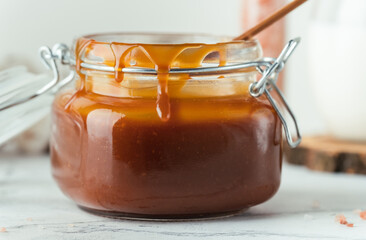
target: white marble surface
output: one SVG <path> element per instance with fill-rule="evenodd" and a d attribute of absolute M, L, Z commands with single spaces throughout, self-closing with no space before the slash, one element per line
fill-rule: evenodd
<path fill-rule="evenodd" d="M 300 167 L 285 165 L 283 172 L 283 181 L 280 189 L 276 196 L 269 201 L 259 206 L 252 208 L 243 215 L 220 220 L 185 222 L 157 222 L 123 221 L 94 216 L 80 210 L 60 192 L 50 175 L 48 156 L 40 157 L 20 157 L 0 156 L 0 228 L 5 227 L 7 232 L 0 232 L 0 240 L 7 239 L 86 239 L 90 240 L 99 239 L 191 239 L 297 239 L 366 239 L 366 221 L 361 219 L 353 210 L 358 209 L 366 209 L 366 176 L 353 176 L 341 174 L 328 174 L 312 172 Z M 350 222 L 354 223 L 354 227 L 350 228 L 335 222 L 335 214 L 344 214 Z"/>

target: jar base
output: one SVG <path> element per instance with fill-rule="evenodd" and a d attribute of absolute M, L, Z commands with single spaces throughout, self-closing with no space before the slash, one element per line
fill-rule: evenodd
<path fill-rule="evenodd" d="M 100 216 L 110 218 L 124 220 L 148 221 L 164 221 L 168 222 L 183 221 L 191 221 L 208 220 L 212 220 L 230 217 L 238 215 L 248 210 L 248 208 L 243 209 L 234 211 L 223 212 L 217 213 L 209 213 L 195 214 L 161 215 L 139 214 L 119 212 L 112 211 L 108 211 L 93 209 L 85 207 L 78 205 L 79 208 L 89 213 Z"/>

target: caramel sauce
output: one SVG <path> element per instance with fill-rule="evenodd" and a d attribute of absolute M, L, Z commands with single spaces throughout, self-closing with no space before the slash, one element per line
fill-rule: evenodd
<path fill-rule="evenodd" d="M 162 216 L 222 213 L 240 210 L 265 201 L 277 191 L 280 182 L 281 162 L 281 124 L 274 110 L 265 97 L 253 98 L 248 93 L 249 82 L 231 78 L 224 75 L 211 77 L 212 80 L 197 81 L 187 74 L 172 74 L 168 72 L 173 68 L 199 68 L 206 57 L 219 54 L 219 65 L 225 65 L 227 60 L 227 52 L 224 44 L 185 44 L 167 45 L 110 43 L 110 48 L 113 56 L 107 56 L 103 63 L 114 67 L 116 74 L 97 76 L 92 74 L 86 75 L 82 73 L 81 59 L 85 53 L 95 51 L 104 52 L 107 48 L 95 45 L 92 41 L 79 40 L 75 52 L 79 81 L 77 90 L 65 91 L 58 95 L 53 106 L 53 127 L 51 139 L 51 153 L 53 174 L 62 190 L 81 206 L 102 211 L 133 214 Z M 130 74 L 123 74 L 122 69 L 130 66 L 153 68 L 157 71 L 156 81 L 143 80 Z"/>

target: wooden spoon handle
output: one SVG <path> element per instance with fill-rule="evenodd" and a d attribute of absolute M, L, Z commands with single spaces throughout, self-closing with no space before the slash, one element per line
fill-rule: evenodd
<path fill-rule="evenodd" d="M 233 39 L 234 40 L 247 40 L 251 38 L 269 26 L 283 17 L 296 8 L 308 0 L 294 0 L 277 11 L 265 19 L 258 23 L 258 24 L 239 36 Z"/>

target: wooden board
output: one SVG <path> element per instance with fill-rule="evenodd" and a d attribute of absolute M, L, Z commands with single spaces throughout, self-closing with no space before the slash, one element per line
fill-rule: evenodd
<path fill-rule="evenodd" d="M 353 173 L 366 174 L 366 143 L 362 143 L 339 140 L 326 136 L 313 136 L 311 137 L 304 137 L 302 142 L 298 148 L 290 149 L 285 142 L 284 145 L 284 149 L 285 159 L 289 162 L 295 164 L 304 165 L 313 170 L 332 172 L 340 172 Z"/>

